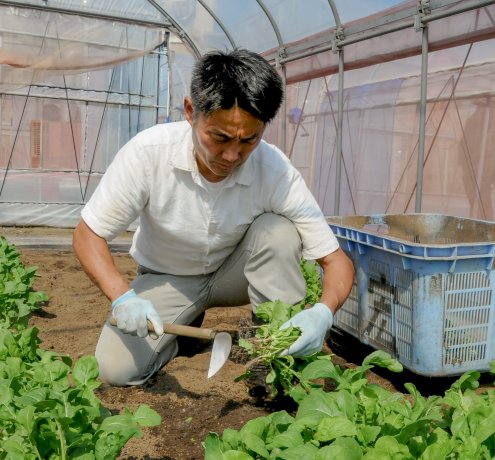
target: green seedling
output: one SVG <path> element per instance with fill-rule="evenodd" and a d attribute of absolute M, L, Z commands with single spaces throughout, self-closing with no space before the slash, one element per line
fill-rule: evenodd
<path fill-rule="evenodd" d="M 296 385 L 300 385 L 304 388 L 314 387 L 313 383 L 303 378 L 300 369 L 323 354 L 317 352 L 312 356 L 297 358 L 284 354 L 280 355 L 285 351 L 297 340 L 301 333 L 300 329 L 296 327 L 290 327 L 280 330 L 280 326 L 308 305 L 318 301 L 321 294 L 321 280 L 315 265 L 303 259 L 301 263 L 301 271 L 306 281 L 307 293 L 303 301 L 295 305 L 288 304 L 279 300 L 272 302 L 265 302 L 257 307 L 256 316 L 265 323 L 255 328 L 255 337 L 250 339 L 239 338 L 239 346 L 245 350 L 250 359 L 245 372 L 235 380 L 239 381 L 251 378 L 256 370 L 263 369 L 266 374 L 265 383 L 270 390 L 270 397 L 274 398 L 281 393 L 287 393 Z"/>

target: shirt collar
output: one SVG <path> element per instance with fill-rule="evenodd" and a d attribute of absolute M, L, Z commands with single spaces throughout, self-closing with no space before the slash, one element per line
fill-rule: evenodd
<path fill-rule="evenodd" d="M 182 121 L 188 125 L 183 134 L 183 138 L 177 141 L 177 145 L 178 147 L 175 155 L 172 156 L 170 162 L 173 167 L 179 169 L 192 172 L 197 170 L 197 166 L 194 157 L 193 152 L 192 131 L 191 127 L 187 121 Z"/>

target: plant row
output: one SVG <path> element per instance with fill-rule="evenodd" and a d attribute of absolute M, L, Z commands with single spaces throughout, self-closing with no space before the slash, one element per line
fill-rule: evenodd
<path fill-rule="evenodd" d="M 140 406 L 133 412 L 125 408 L 122 413 L 114 415 L 103 405 L 95 393 L 100 384 L 97 379 L 99 374 L 97 362 L 93 356 L 83 356 L 74 363 L 69 357 L 41 349 L 37 328 L 28 326 L 28 319 L 32 312 L 40 308 L 40 303 L 47 300 L 46 294 L 32 290 L 37 267 L 26 267 L 22 262 L 16 248 L 0 235 L 0 459 L 24 460 L 35 459 L 74 459 L 85 460 L 98 459 L 105 460 L 116 458 L 131 437 L 141 435 L 140 427 L 158 425 L 161 421 L 159 414 L 146 405 Z"/>
<path fill-rule="evenodd" d="M 258 307 L 257 315 L 266 321 L 258 328 L 254 339 L 239 342 L 249 354 L 253 362 L 262 362 L 267 369 L 266 382 L 274 399 L 281 394 L 291 397 L 296 404 L 296 410 L 291 413 L 283 410 L 248 421 L 240 430 L 226 428 L 222 434 L 210 433 L 203 443 L 206 460 L 240 460 L 261 459 L 284 460 L 407 460 L 411 459 L 434 460 L 456 459 L 461 460 L 486 460 L 495 458 L 495 389 L 479 390 L 479 372 L 466 372 L 441 396 L 423 397 L 413 383 L 404 384 L 408 394 L 390 391 L 367 380 L 368 371 L 376 366 L 395 372 L 402 372 L 402 365 L 388 354 L 379 350 L 372 353 L 356 368 L 343 369 L 332 362 L 331 355 L 321 353 L 302 359 L 278 355 L 281 350 L 297 339 L 298 333 L 291 330 L 280 331 L 279 326 L 303 306 L 292 307 L 279 302 L 269 302 Z M 318 292 L 315 270 L 302 261 L 309 291 Z M 249 378 L 251 371 L 249 367 L 239 379 Z M 495 373 L 495 366 L 492 362 L 492 372 Z"/>

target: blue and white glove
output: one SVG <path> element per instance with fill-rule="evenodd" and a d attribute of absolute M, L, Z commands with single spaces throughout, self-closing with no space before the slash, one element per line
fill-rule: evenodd
<path fill-rule="evenodd" d="M 333 314 L 329 307 L 322 303 L 317 303 L 312 307 L 304 310 L 295 315 L 279 327 L 283 329 L 293 326 L 301 329 L 301 334 L 297 340 L 286 350 L 281 353 L 281 356 L 287 355 L 291 355 L 295 357 L 307 356 L 317 352 L 321 351 L 326 334 L 332 326 L 333 322 Z"/>
<path fill-rule="evenodd" d="M 136 334 L 140 337 L 144 337 L 148 335 L 148 330 L 147 321 L 150 321 L 153 326 L 155 332 L 158 336 L 163 334 L 163 323 L 152 302 L 137 295 L 133 289 L 131 289 L 116 299 L 112 303 L 112 315 L 116 322 L 119 329 L 126 333 L 132 334 Z"/>

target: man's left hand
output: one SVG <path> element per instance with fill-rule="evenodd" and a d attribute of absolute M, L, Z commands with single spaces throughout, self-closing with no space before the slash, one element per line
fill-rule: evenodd
<path fill-rule="evenodd" d="M 301 311 L 283 324 L 279 329 L 284 329 L 292 326 L 301 329 L 301 335 L 289 348 L 281 353 L 281 356 L 290 354 L 295 357 L 307 356 L 317 352 L 321 351 L 326 334 L 333 324 L 333 314 L 329 307 L 322 303 L 316 303 L 313 307 Z"/>

